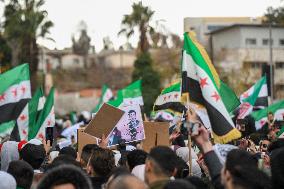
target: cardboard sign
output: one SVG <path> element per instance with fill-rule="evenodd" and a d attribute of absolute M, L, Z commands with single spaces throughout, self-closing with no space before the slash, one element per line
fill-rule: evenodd
<path fill-rule="evenodd" d="M 100 138 L 101 138 L 102 134 L 106 134 L 104 135 L 106 136 L 112 131 L 114 127 L 118 122 L 120 120 L 124 113 L 125 112 L 121 110 L 110 105 L 104 103 L 95 116 L 86 127 L 85 132 L 86 133 L 95 137 Z"/>
<path fill-rule="evenodd" d="M 145 135 L 142 116 L 141 114 L 141 110 L 139 105 L 134 105 L 130 106 L 126 106 L 121 108 L 125 113 L 108 136 L 109 140 L 108 146 L 118 145 L 121 140 L 123 140 L 127 143 L 135 141 L 140 141 L 144 139 L 145 139 Z"/>
<path fill-rule="evenodd" d="M 78 148 L 78 152 L 81 157 L 81 153 L 84 146 L 88 144 L 97 144 L 97 138 L 94 137 L 84 132 L 84 131 L 83 127 L 82 129 L 78 129 L 77 132 L 78 132 L 77 134 Z"/>
<path fill-rule="evenodd" d="M 145 136 L 145 140 L 143 140 L 142 147 L 146 152 L 149 152 L 151 148 L 152 148 L 159 145 L 168 146 L 169 146 L 169 123 L 165 122 L 144 122 Z"/>

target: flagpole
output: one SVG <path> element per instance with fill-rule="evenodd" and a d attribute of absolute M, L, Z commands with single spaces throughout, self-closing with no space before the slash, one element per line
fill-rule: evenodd
<path fill-rule="evenodd" d="M 190 133 L 188 135 L 188 142 L 189 156 L 189 176 L 192 176 L 192 158 L 191 149 L 192 143 Z M 187 96 L 187 115 L 189 112 L 189 94 L 185 95 Z"/>

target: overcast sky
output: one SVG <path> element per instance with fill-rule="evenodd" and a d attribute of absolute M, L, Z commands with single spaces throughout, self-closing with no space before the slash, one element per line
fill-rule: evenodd
<path fill-rule="evenodd" d="M 54 27 L 52 28 L 50 37 L 56 41 L 55 42 L 39 41 L 39 42 L 50 48 L 56 48 L 60 49 L 71 46 L 71 36 L 78 31 L 78 24 L 82 19 L 88 24 L 88 34 L 92 39 L 91 43 L 95 46 L 97 51 L 101 50 L 103 45 L 102 38 L 108 35 L 116 48 L 126 42 L 126 38 L 122 36 L 118 37 L 117 34 L 121 27 L 121 20 L 124 14 L 127 14 L 131 12 L 131 6 L 133 2 L 139 2 L 135 0 L 46 0 L 44 7 L 48 12 L 48 18 L 54 22 Z M 223 16 L 247 16 L 254 17 L 263 15 L 269 5 L 270 6 L 276 7 L 280 6 L 280 0 L 142 0 L 143 4 L 151 7 L 155 12 L 152 25 L 155 26 L 154 21 L 162 19 L 166 21 L 164 23 L 168 30 L 177 34 L 182 35 L 183 31 L 183 18 L 186 17 Z M 137 36 L 133 36 L 130 41 L 136 46 Z M 1 15 L 3 11 L 3 6 L 0 6 Z"/>

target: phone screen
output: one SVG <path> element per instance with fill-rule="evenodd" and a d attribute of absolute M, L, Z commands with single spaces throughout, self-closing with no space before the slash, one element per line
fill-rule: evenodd
<path fill-rule="evenodd" d="M 46 141 L 50 140 L 50 144 L 52 147 L 53 139 L 53 127 L 46 127 Z"/>

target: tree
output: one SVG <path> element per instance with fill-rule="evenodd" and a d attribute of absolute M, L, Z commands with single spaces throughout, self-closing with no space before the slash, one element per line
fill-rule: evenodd
<path fill-rule="evenodd" d="M 158 95 L 159 95 L 160 91 L 160 81 L 159 74 L 155 71 L 153 70 L 152 65 L 152 60 L 150 54 L 146 52 L 147 53 L 141 53 L 138 57 L 134 64 L 135 68 L 132 75 L 132 80 L 134 81 L 140 79 L 142 79 L 142 90 L 144 102 L 144 111 L 149 115 L 152 109 L 155 100 Z"/>
<path fill-rule="evenodd" d="M 154 30 L 149 24 L 149 22 L 153 16 L 154 12 L 149 7 L 145 7 L 143 6 L 141 1 L 137 3 L 133 3 L 132 8 L 132 13 L 124 16 L 122 22 L 123 28 L 118 34 L 120 35 L 125 33 L 127 38 L 131 37 L 134 33 L 135 28 L 139 27 L 138 28 L 140 34 L 139 38 L 138 49 L 139 52 L 144 53 L 148 51 L 149 47 L 149 43 L 147 35 L 151 32 L 155 31 Z"/>
<path fill-rule="evenodd" d="M 274 9 L 273 7 L 269 7 L 267 10 L 267 11 L 264 16 L 263 23 L 270 24 L 275 24 L 284 25 L 284 7 L 279 7 Z"/>
<path fill-rule="evenodd" d="M 12 56 L 11 54 L 11 50 L 7 43 L 7 42 L 4 37 L 3 37 L 1 33 L 0 34 L 0 73 L 6 69 L 10 66 Z"/>
<path fill-rule="evenodd" d="M 45 2 L 44 0 L 9 0 L 5 7 L 4 14 L 5 20 L 3 25 L 4 31 L 4 36 L 6 39 L 9 46 L 12 50 L 12 66 L 16 66 L 21 63 L 29 63 L 30 67 L 31 74 L 32 90 L 36 88 L 37 82 L 37 75 L 36 75 L 38 67 L 38 57 L 39 49 L 36 41 L 39 38 L 46 38 L 46 36 L 53 25 L 51 21 L 47 19 L 47 12 L 41 9 Z"/>
<path fill-rule="evenodd" d="M 76 41 L 74 37 L 72 37 L 72 41 L 73 45 L 72 44 L 73 52 L 76 54 L 80 55 L 84 57 L 84 63 L 85 69 L 87 66 L 87 59 L 89 51 L 91 45 L 90 44 L 91 38 L 88 36 L 87 31 L 87 26 L 85 22 L 83 21 L 82 20 L 79 24 L 80 36 L 78 40 Z"/>

